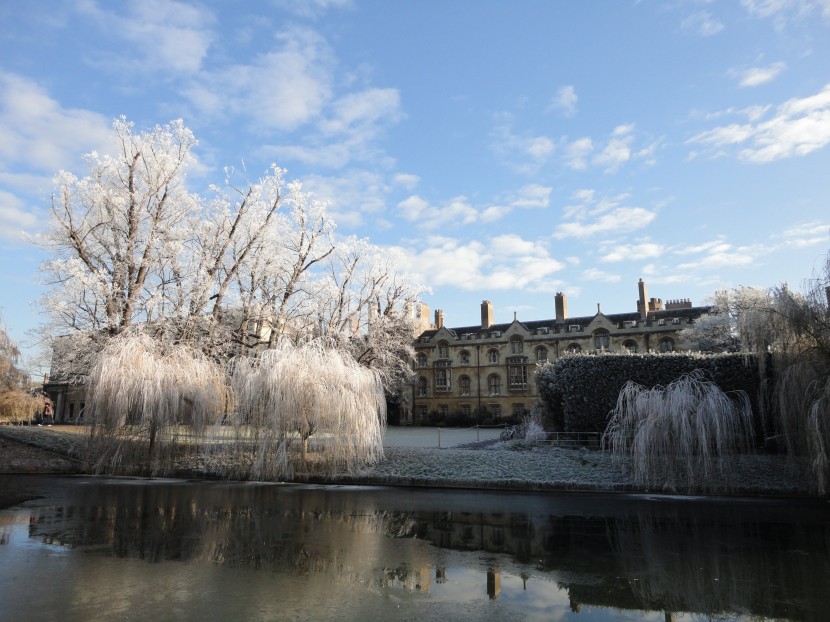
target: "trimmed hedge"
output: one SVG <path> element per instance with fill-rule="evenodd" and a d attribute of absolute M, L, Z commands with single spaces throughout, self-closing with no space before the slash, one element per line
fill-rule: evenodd
<path fill-rule="evenodd" d="M 708 355 L 693 353 L 667 353 L 663 354 L 611 354 L 566 356 L 536 371 L 540 399 L 547 413 L 549 427 L 557 431 L 576 432 L 603 432 L 606 428 L 611 410 L 615 407 L 620 391 L 627 381 L 633 381 L 649 389 L 659 385 L 664 386 L 697 369 L 703 370 L 707 377 L 725 392 L 740 390 L 747 392 L 752 406 L 756 439 L 763 439 L 758 403 L 760 385 L 757 361 L 754 356 L 741 354 L 722 354 Z"/>

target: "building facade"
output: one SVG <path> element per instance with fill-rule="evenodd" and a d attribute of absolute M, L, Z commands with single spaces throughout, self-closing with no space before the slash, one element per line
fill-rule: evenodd
<path fill-rule="evenodd" d="M 568 317 L 566 296 L 560 292 L 555 295 L 555 317 L 547 320 L 520 321 L 515 313 L 512 323 L 494 324 L 493 304 L 488 301 L 481 302 L 481 325 L 450 328 L 444 325 L 443 311 L 436 310 L 434 324 L 419 333 L 415 340 L 415 378 L 412 416 L 415 424 L 427 421 L 432 415 L 441 416 L 456 415 L 481 421 L 522 415 L 530 409 L 538 395 L 534 374 L 537 364 L 555 360 L 567 353 L 626 352 L 668 352 L 689 349 L 677 333 L 701 316 L 710 312 L 710 307 L 694 307 L 688 299 L 666 301 L 648 297 L 646 283 L 640 278 L 637 310 L 629 313 L 604 314 L 598 305 L 594 316 Z M 422 305 L 416 317 L 423 319 L 429 312 Z"/>

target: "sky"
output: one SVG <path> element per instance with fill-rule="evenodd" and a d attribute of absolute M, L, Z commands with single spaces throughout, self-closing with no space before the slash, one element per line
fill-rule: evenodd
<path fill-rule="evenodd" d="M 638 278 L 646 280 L 650 296 L 703 303 L 716 290 L 740 285 L 768 287 L 785 282 L 796 288 L 818 268 L 830 245 L 830 0 L 612 0 L 576 2 L 465 0 L 263 0 L 251 3 L 170 1 L 6 0 L 0 8 L 0 309 L 7 332 L 30 354 L 42 321 L 36 302 L 48 293 L 39 283 L 43 252 L 29 241 L 48 225 L 53 176 L 61 169 L 85 175 L 84 153 L 107 150 L 112 120 L 123 115 L 140 129 L 182 118 L 199 141 L 187 184 L 205 196 L 209 185 L 222 182 L 226 166 L 258 178 L 274 162 L 328 203 L 340 236 L 356 235 L 403 253 L 403 270 L 431 289 L 423 301 L 444 312 L 447 326 L 477 325 L 481 300 L 493 301 L 496 322 L 553 318 L 555 292 L 565 292 L 570 316 L 636 311 Z"/>

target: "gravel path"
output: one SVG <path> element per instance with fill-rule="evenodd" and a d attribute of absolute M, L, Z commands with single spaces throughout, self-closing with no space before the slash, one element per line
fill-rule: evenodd
<path fill-rule="evenodd" d="M 355 473 L 324 479 L 315 477 L 312 481 L 324 483 L 375 485 L 393 485 L 524 490 L 613 491 L 637 491 L 626 471 L 625 465 L 614 460 L 609 454 L 597 450 L 556 448 L 547 446 L 527 447 L 518 441 L 498 442 L 476 448 L 428 448 L 388 447 L 383 461 Z M 726 472 L 730 494 L 753 496 L 801 496 L 808 493 L 809 479 L 806 469 L 798 469 L 787 463 L 785 457 L 774 455 L 750 455 L 739 457 Z M 0 462 L 7 465 L 13 460 L 11 445 L 23 444 L 52 452 L 64 457 L 80 458 L 85 439 L 84 428 L 49 428 L 0 426 L 0 438 L 15 442 L 5 443 Z M 56 469 L 45 456 L 42 472 L 66 472 Z M 184 475 L 198 477 L 204 474 L 194 469 Z M 8 472 L 33 472 L 30 464 L 27 468 Z"/>

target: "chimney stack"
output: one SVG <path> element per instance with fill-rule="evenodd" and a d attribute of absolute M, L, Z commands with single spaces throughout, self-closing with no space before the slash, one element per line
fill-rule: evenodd
<path fill-rule="evenodd" d="M 488 329 L 494 323 L 493 318 L 493 307 L 492 302 L 485 300 L 481 302 L 481 329 Z"/>
<path fill-rule="evenodd" d="M 567 319 L 567 301 L 564 293 L 558 291 L 555 295 L 555 319 L 558 321 L 563 321 Z"/>
<path fill-rule="evenodd" d="M 639 288 L 639 299 L 637 305 L 637 310 L 640 316 L 641 320 L 647 319 L 648 311 L 648 294 L 647 285 L 641 277 L 638 284 Z"/>
<path fill-rule="evenodd" d="M 435 328 L 438 329 L 442 328 L 444 325 L 444 311 L 438 308 L 435 312 Z"/>

